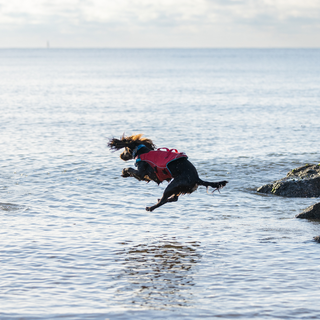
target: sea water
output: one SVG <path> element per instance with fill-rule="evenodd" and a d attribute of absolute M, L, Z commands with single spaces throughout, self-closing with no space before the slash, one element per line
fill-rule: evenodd
<path fill-rule="evenodd" d="M 312 240 L 320 234 L 320 222 L 296 219 L 295 215 L 320 200 L 315 198 L 288 198 L 259 194 L 255 190 L 260 186 L 285 176 L 288 171 L 308 163 L 319 163 L 320 109 L 320 50 L 280 49 L 122 50 L 2 49 L 0 53 L 0 282 L 0 319 L 197 319 L 218 317 L 224 319 L 311 319 L 320 317 L 320 245 Z M 191 195 L 181 196 L 178 202 L 167 204 L 150 213 L 144 208 L 156 203 L 167 184 L 158 185 L 121 177 L 122 168 L 134 165 L 133 161 L 123 162 L 119 157 L 119 152 L 111 152 L 107 147 L 108 139 L 142 132 L 159 147 L 174 148 L 186 153 L 202 179 L 210 181 L 229 180 L 228 185 L 218 193 L 208 194 L 203 186 Z"/>

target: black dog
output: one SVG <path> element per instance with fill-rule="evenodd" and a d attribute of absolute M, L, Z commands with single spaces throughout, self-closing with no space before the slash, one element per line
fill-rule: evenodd
<path fill-rule="evenodd" d="M 155 206 L 146 207 L 146 211 L 151 211 L 168 202 L 178 201 L 179 195 L 184 194 L 191 193 L 196 190 L 199 185 L 219 189 L 223 188 L 228 182 L 227 181 L 213 182 L 207 182 L 200 179 L 196 169 L 191 162 L 187 161 L 187 157 L 184 153 L 180 153 L 175 150 L 169 150 L 165 148 L 155 150 L 155 146 L 151 140 L 146 138 L 142 138 L 142 134 L 138 134 L 127 137 L 123 136 L 121 139 L 112 138 L 107 145 L 113 150 L 125 149 L 120 156 L 122 160 L 127 161 L 132 159 L 136 159 L 137 170 L 130 168 L 124 168 L 122 171 L 122 177 L 134 177 L 140 181 L 143 180 L 148 182 L 153 181 L 159 184 L 165 180 L 168 181 L 172 180 L 165 190 L 162 197 Z"/>

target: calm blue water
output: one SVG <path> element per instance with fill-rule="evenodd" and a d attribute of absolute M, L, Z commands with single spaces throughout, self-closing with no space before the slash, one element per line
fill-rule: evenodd
<path fill-rule="evenodd" d="M 291 169 L 307 163 L 319 163 L 320 105 L 320 50 L 0 50 L 0 218 L 0 319 L 197 319 L 218 317 L 224 319 L 311 319 L 320 317 L 320 246 L 311 239 L 320 234 L 320 223 L 293 218 L 297 214 L 320 199 L 292 199 L 256 194 L 256 188 L 286 175 Z M 110 137 L 141 132 L 154 141 L 158 147 L 175 148 L 188 154 L 203 179 L 214 181 L 228 180 L 229 184 L 220 192 L 209 196 L 204 188 L 150 213 L 145 211 L 145 206 L 154 204 L 166 185 L 159 186 L 120 177 L 122 167 L 134 165 L 121 161 L 118 153 L 112 153 L 105 147 Z"/>

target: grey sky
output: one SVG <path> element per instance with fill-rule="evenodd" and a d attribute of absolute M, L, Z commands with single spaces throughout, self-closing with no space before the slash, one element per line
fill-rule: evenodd
<path fill-rule="evenodd" d="M 165 47 L 320 47 L 320 0 L 136 0 L 23 0 L 0 0 L 0 47 L 45 47 L 47 40 L 54 47 L 138 47 L 142 48 Z"/>

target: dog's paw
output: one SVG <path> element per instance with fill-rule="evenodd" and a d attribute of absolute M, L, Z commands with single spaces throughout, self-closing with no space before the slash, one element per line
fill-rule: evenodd
<path fill-rule="evenodd" d="M 129 173 L 127 168 L 124 168 L 122 171 L 122 172 L 121 176 L 124 177 L 130 177 L 130 173 Z"/>
<path fill-rule="evenodd" d="M 150 207 L 146 207 L 146 211 L 149 211 L 150 213 L 151 209 Z"/>

